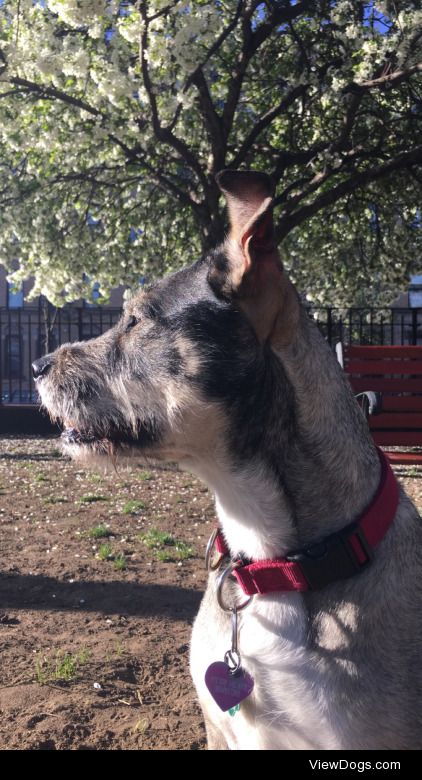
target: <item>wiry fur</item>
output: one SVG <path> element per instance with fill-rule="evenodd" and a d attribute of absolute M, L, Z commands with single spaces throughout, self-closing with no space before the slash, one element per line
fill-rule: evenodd
<path fill-rule="evenodd" d="M 232 555 L 242 553 L 250 559 L 271 558 L 318 540 L 353 521 L 373 498 L 379 479 L 379 461 L 366 424 L 332 352 L 298 304 L 294 293 L 281 275 L 267 240 L 261 268 L 255 269 L 252 249 L 247 261 L 257 279 L 243 285 L 244 297 L 232 279 L 242 276 L 242 255 L 234 259 L 233 236 L 228 254 L 223 246 L 191 267 L 167 278 L 131 300 L 119 325 L 91 342 L 63 346 L 46 359 L 50 367 L 39 380 L 40 395 L 50 414 L 73 429 L 65 446 L 72 455 L 125 457 L 133 454 L 173 460 L 199 475 L 215 493 L 217 513 Z M 204 712 L 210 748 L 269 749 L 422 749 L 422 674 L 421 669 L 422 523 L 409 499 L 402 493 L 395 523 L 377 549 L 374 562 L 363 573 L 313 592 L 257 596 L 241 614 L 239 640 L 243 665 L 255 678 L 255 689 L 233 718 L 221 712 L 205 688 L 204 675 L 209 664 L 222 659 L 231 642 L 230 619 L 217 605 L 213 573 L 194 627 L 191 657 L 192 674 Z M 248 201 L 236 210 L 236 230 L 242 234 L 242 220 L 252 223 Z M 226 598 L 241 599 L 236 586 L 229 583 Z M 256 326 L 257 313 L 266 310 L 265 329 Z M 253 208 L 265 182 L 261 176 Z M 280 284 L 279 308 L 273 291 Z M 266 267 L 270 272 L 269 294 L 266 289 Z M 229 277 L 234 262 L 236 275 Z"/>

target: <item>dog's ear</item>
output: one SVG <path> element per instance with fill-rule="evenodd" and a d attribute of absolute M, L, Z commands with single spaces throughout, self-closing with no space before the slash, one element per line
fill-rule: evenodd
<path fill-rule="evenodd" d="M 230 232 L 224 246 L 224 253 L 215 260 L 210 269 L 209 282 L 217 294 L 228 299 L 235 299 L 250 321 L 260 341 L 270 340 L 275 344 L 283 345 L 291 341 L 299 310 L 297 294 L 285 275 L 275 241 L 273 218 L 273 199 L 275 188 L 270 176 L 261 172 L 224 170 L 217 175 L 217 182 L 227 201 L 230 224 Z"/>
<path fill-rule="evenodd" d="M 272 224 L 272 204 L 275 188 L 271 178 L 262 172 L 225 170 L 217 174 L 216 180 L 227 201 L 230 221 L 230 237 L 242 243 L 247 231 L 252 236 L 255 229 L 255 221 L 259 223 L 256 227 L 257 231 L 261 226 L 260 234 L 263 238 L 265 224 L 267 234 L 267 238 L 271 238 Z"/>

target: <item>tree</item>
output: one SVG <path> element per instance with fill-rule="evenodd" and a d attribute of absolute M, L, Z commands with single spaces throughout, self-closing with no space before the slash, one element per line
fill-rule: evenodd
<path fill-rule="evenodd" d="M 404 281 L 406 274 L 421 262 L 422 100 L 422 12 L 419 0 L 368 2 L 353 0 L 209 0 L 144 0 L 132 3 L 122 0 L 6 0 L 1 4 L 0 61 L 0 260 L 10 268 L 15 282 L 32 274 L 35 278 L 34 294 L 41 292 L 56 304 L 86 294 L 97 279 L 104 295 L 117 283 L 136 284 L 141 274 L 158 274 L 184 263 L 216 244 L 224 236 L 224 214 L 214 176 L 223 167 L 266 169 L 278 184 L 275 205 L 276 229 L 285 261 L 296 281 L 317 300 L 353 301 L 374 280 L 378 295 Z"/>

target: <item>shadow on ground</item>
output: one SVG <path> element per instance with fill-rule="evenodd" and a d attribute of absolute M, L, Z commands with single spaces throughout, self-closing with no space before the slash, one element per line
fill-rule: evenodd
<path fill-rule="evenodd" d="M 34 609 L 39 610 L 72 610 L 124 615 L 149 616 L 164 616 L 169 619 L 191 621 L 197 612 L 202 594 L 197 590 L 170 585 L 148 584 L 117 581 L 104 582 L 100 581 L 80 581 L 73 583 L 67 583 L 55 578 L 33 575 L 17 574 L 0 574 L 0 610 Z"/>

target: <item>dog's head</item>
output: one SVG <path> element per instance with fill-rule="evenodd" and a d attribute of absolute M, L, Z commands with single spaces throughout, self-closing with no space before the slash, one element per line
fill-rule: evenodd
<path fill-rule="evenodd" d="M 230 233 L 224 244 L 193 265 L 163 279 L 131 298 L 120 321 L 106 333 L 90 341 L 63 345 L 34 364 L 34 373 L 42 402 L 52 417 L 64 425 L 63 441 L 68 452 L 74 456 L 144 454 L 181 461 L 188 460 L 198 451 L 234 446 L 239 457 L 245 457 L 258 447 L 266 426 L 265 416 L 271 413 L 275 385 L 280 388 L 281 365 L 274 357 L 273 349 L 289 342 L 293 335 L 299 308 L 296 294 L 285 276 L 275 244 L 272 217 L 273 186 L 269 177 L 261 173 L 225 171 L 218 176 L 219 185 L 227 200 L 230 220 Z M 281 377 L 281 384 L 288 396 L 287 381 Z"/>

